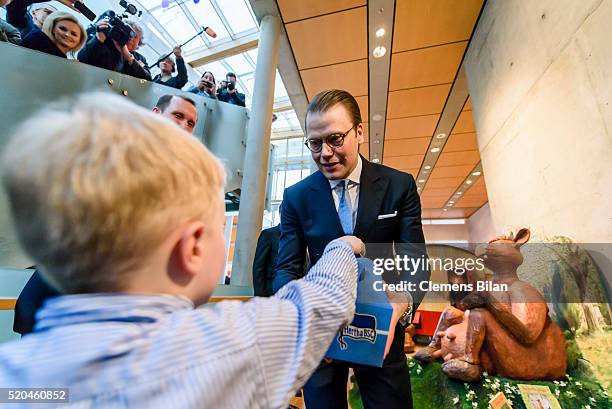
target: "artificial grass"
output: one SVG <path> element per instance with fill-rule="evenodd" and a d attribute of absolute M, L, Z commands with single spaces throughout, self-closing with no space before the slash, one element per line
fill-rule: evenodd
<path fill-rule="evenodd" d="M 607 393 L 588 371 L 579 365 L 574 367 L 575 376 L 569 375 L 565 380 L 552 382 L 536 381 L 517 381 L 502 377 L 485 375 L 479 383 L 470 384 L 451 380 L 442 373 L 440 361 L 426 365 L 422 365 L 409 357 L 408 364 L 411 374 L 413 405 L 414 409 L 446 409 L 450 408 L 465 409 L 487 409 L 489 400 L 499 391 L 503 392 L 512 403 L 514 409 L 527 409 L 520 396 L 517 384 L 547 385 L 556 397 L 563 409 L 607 409 L 612 407 Z M 354 387 L 349 393 L 349 403 L 352 409 L 363 409 L 357 386 L 354 382 Z"/>

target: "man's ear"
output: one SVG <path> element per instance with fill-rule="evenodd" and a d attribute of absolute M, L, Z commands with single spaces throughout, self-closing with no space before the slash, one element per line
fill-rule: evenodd
<path fill-rule="evenodd" d="M 178 241 L 175 246 L 173 253 L 174 263 L 179 269 L 189 276 L 195 276 L 201 271 L 203 262 L 203 246 L 202 239 L 205 227 L 203 222 L 198 221 L 194 221 L 185 226 Z"/>
<path fill-rule="evenodd" d="M 161 108 L 155 107 L 152 110 L 153 112 L 159 114 L 163 112 L 159 109 Z"/>
<path fill-rule="evenodd" d="M 361 123 L 355 128 L 358 141 L 359 145 L 360 144 L 364 142 L 364 134 L 365 130 L 363 124 L 364 123 Z"/>

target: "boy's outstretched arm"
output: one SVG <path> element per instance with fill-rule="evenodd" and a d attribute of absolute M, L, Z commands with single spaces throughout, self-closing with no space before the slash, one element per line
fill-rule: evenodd
<path fill-rule="evenodd" d="M 322 257 L 304 278 L 290 282 L 278 291 L 274 297 L 267 299 L 255 299 L 247 303 L 248 312 L 253 320 L 256 344 L 270 408 L 286 407 L 291 397 L 307 380 L 319 364 L 339 329 L 350 322 L 354 316 L 357 282 L 357 262 L 352 249 L 346 242 L 338 239 L 328 244 Z"/>

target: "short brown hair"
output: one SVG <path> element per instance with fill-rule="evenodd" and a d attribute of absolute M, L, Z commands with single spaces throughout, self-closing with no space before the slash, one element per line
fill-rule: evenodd
<path fill-rule="evenodd" d="M 362 122 L 362 120 L 359 105 L 353 96 L 347 91 L 335 89 L 323 91 L 315 96 L 308 105 L 305 117 L 305 130 L 306 128 L 306 122 L 309 113 L 315 113 L 324 112 L 339 103 L 343 105 L 351 118 L 353 125 L 356 126 Z"/>
<path fill-rule="evenodd" d="M 196 103 L 191 99 L 187 97 L 180 95 L 176 95 L 166 94 L 159 98 L 156 104 L 156 109 L 157 107 L 160 111 L 164 112 L 166 108 L 170 105 L 172 98 L 176 97 L 182 99 L 197 108 Z"/>

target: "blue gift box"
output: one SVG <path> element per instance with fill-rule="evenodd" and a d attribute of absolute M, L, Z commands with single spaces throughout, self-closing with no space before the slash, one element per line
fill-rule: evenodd
<path fill-rule="evenodd" d="M 382 367 L 387 339 L 392 313 L 392 308 L 384 292 L 374 290 L 374 282 L 383 279 L 373 273 L 373 265 L 371 260 L 362 258 L 357 260 L 359 265 L 359 279 L 357 291 L 356 311 L 353 321 L 347 326 L 341 329 L 334 338 L 327 352 L 325 357 L 347 362 Z"/>

